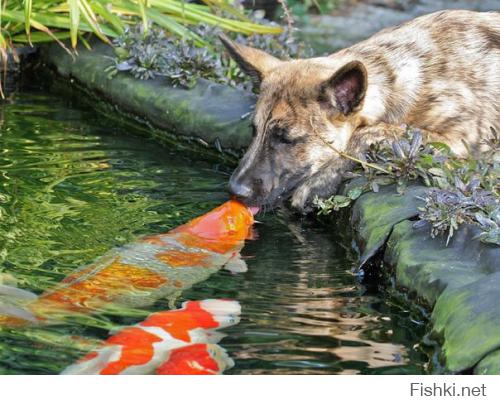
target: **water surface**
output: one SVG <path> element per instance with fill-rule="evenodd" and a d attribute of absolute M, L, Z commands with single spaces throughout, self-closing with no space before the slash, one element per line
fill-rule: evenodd
<path fill-rule="evenodd" d="M 90 110 L 39 92 L 22 92 L 14 95 L 0 106 L 0 277 L 38 294 L 61 280 L 78 267 L 89 263 L 113 247 L 120 246 L 140 236 L 164 232 L 222 203 L 226 198 L 227 170 L 187 155 L 174 147 L 166 148 Z M 332 229 L 295 218 L 285 211 L 265 214 L 257 226 L 258 238 L 248 242 L 242 253 L 248 265 L 248 273 L 233 275 L 223 270 L 183 293 L 175 305 L 187 299 L 233 298 L 242 304 L 242 318 L 239 324 L 223 331 L 228 334 L 221 342 L 237 365 L 227 373 L 233 374 L 300 373 L 316 374 L 387 373 L 426 373 L 427 358 L 417 346 L 425 331 L 422 326 L 414 322 L 406 309 L 398 307 L 384 294 L 361 284 L 350 272 L 353 265 L 352 253 L 340 229 Z M 20 329 L 0 328 L 0 374 L 57 374 L 115 328 L 141 321 L 149 312 L 168 309 L 168 300 L 161 300 L 150 308 L 100 313 L 60 325 Z"/>

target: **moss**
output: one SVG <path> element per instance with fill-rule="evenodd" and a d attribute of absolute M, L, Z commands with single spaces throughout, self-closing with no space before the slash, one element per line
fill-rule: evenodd
<path fill-rule="evenodd" d="M 500 348 L 487 355 L 478 364 L 474 369 L 474 374 L 481 374 L 500 375 Z"/>
<path fill-rule="evenodd" d="M 394 186 L 382 187 L 378 193 L 367 193 L 358 198 L 353 208 L 352 221 L 357 231 L 358 237 L 362 250 L 361 265 L 371 258 L 384 244 L 392 231 L 394 225 L 408 218 L 416 216 L 418 212 L 417 208 L 419 200 L 416 197 L 423 195 L 427 188 L 420 186 L 413 186 L 408 188 L 405 194 L 401 195 L 397 193 Z"/>
<path fill-rule="evenodd" d="M 472 226 L 464 224 L 448 247 L 444 238 L 431 238 L 427 228 L 415 230 L 411 221 L 405 221 L 395 226 L 392 234 L 387 244 L 384 261 L 396 270 L 396 280 L 398 284 L 415 292 L 432 306 L 444 289 L 449 286 L 457 287 L 471 283 L 477 280 L 494 269 L 491 255 L 496 256 L 500 254 L 499 250 L 480 243 L 477 239 L 477 235 L 480 231 Z"/>
<path fill-rule="evenodd" d="M 496 349 L 500 348 L 500 307 L 497 302 L 500 295 L 500 273 L 495 273 L 483 277 L 476 281 L 460 287 L 446 289 L 436 302 L 432 317 L 434 325 L 434 330 L 444 336 L 443 352 L 446 358 L 446 365 L 449 370 L 455 372 L 464 370 L 474 366 L 489 353 Z"/>

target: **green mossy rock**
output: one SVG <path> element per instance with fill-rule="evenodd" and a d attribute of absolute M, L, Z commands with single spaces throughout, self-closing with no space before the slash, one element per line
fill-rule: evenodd
<path fill-rule="evenodd" d="M 251 139 L 251 132 L 247 116 L 255 104 L 255 96 L 247 92 L 223 85 L 200 79 L 196 85 L 190 89 L 169 86 L 165 79 L 142 80 L 136 79 L 129 73 L 119 73 L 111 79 L 105 70 L 113 64 L 113 52 L 111 47 L 101 43 L 96 43 L 92 51 L 83 48 L 78 50 L 78 56 L 74 59 L 59 46 L 52 45 L 44 49 L 43 55 L 48 64 L 54 66 L 59 75 L 75 79 L 78 83 L 119 107 L 123 111 L 137 116 L 158 128 L 184 136 L 200 138 L 212 146 L 217 140 L 223 148 L 238 150 L 247 146 Z"/>
<path fill-rule="evenodd" d="M 479 362 L 479 363 L 474 369 L 474 374 L 481 374 L 500 375 L 500 349 L 499 349 L 489 354 Z"/>
<path fill-rule="evenodd" d="M 489 359 L 483 357 L 500 348 L 500 271 L 482 277 L 475 282 L 458 287 L 448 287 L 439 298 L 436 303 L 432 316 L 435 332 L 444 335 L 443 351 L 446 361 L 446 367 L 453 372 L 458 372 L 474 367 L 479 361 L 484 364 L 477 369 L 489 373 L 500 369 L 499 358 L 498 354 Z"/>
<path fill-rule="evenodd" d="M 500 367 L 499 355 L 488 354 L 500 347 L 500 248 L 482 243 L 478 237 L 481 231 L 473 225 L 462 225 L 447 246 L 445 237 L 431 238 L 429 226 L 418 229 L 413 228 L 414 221 L 407 220 L 418 215 L 419 197 L 427 192 L 428 188 L 421 186 L 410 186 L 403 196 L 396 193 L 394 185 L 382 188 L 378 193 L 367 193 L 358 198 L 353 208 L 352 223 L 356 231 L 361 254 L 360 261 L 362 265 L 385 246 L 384 262 L 394 269 L 396 285 L 412 291 L 431 306 L 435 305 L 432 316 L 434 333 L 444 338 L 443 350 L 446 368 L 453 372 L 467 370 L 477 365 L 475 373 L 496 373 Z"/>
<path fill-rule="evenodd" d="M 415 217 L 418 213 L 418 205 L 423 202 L 416 197 L 423 196 L 428 189 L 423 186 L 409 186 L 404 194 L 398 194 L 394 185 L 381 188 L 377 193 L 371 192 L 364 194 L 357 199 L 353 207 L 351 221 L 357 233 L 358 245 L 361 251 L 360 266 L 367 262 L 370 258 L 374 256 L 381 247 L 383 247 L 396 224 L 409 218 Z"/>
<path fill-rule="evenodd" d="M 446 247 L 446 237 L 431 239 L 429 227 L 414 230 L 412 221 L 405 221 L 396 225 L 387 243 L 384 260 L 388 264 L 395 270 L 396 284 L 415 292 L 432 306 L 446 287 L 458 287 L 469 284 L 492 272 L 496 271 L 500 260 L 500 249 L 484 244 L 478 240 L 479 229 L 471 225 L 462 225 Z"/>

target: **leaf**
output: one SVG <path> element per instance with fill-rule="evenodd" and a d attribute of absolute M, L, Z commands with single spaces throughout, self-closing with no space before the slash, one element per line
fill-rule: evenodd
<path fill-rule="evenodd" d="M 435 167 L 433 167 L 429 169 L 428 172 L 434 176 L 446 178 L 447 176 L 443 169 Z"/>
<path fill-rule="evenodd" d="M 28 38 L 28 42 L 30 42 L 31 23 L 30 23 L 32 11 L 32 0 L 24 0 L 24 16 L 25 22 L 24 20 L 25 27 L 25 31 Z"/>
<path fill-rule="evenodd" d="M 333 199 L 334 207 L 335 211 L 336 210 L 340 208 L 348 207 L 351 204 L 352 200 L 347 196 L 339 195 L 335 195 Z"/>
<path fill-rule="evenodd" d="M 138 0 L 139 4 L 140 13 L 144 30 L 144 35 L 146 35 L 148 30 L 148 20 L 146 12 L 146 6 L 147 8 L 146 0 Z"/>
<path fill-rule="evenodd" d="M 429 142 L 428 144 L 439 151 L 444 154 L 449 154 L 451 153 L 451 149 L 447 144 L 440 142 Z"/>
<path fill-rule="evenodd" d="M 111 27 L 113 27 L 117 34 L 123 34 L 124 30 L 124 23 L 119 17 L 108 10 L 104 5 L 97 1 L 90 2 L 90 4 L 95 13 L 99 15 L 109 23 Z"/>
<path fill-rule="evenodd" d="M 79 7 L 78 0 L 68 0 L 70 20 L 70 32 L 71 44 L 73 48 L 76 48 L 78 36 L 78 32 L 80 20 L 80 11 Z"/>
<path fill-rule="evenodd" d="M 87 0 L 78 0 L 79 9 L 82 14 L 84 18 L 92 29 L 93 33 L 104 42 L 110 44 L 110 42 L 102 30 L 100 25 L 94 12 L 90 6 Z"/>
<path fill-rule="evenodd" d="M 356 187 L 350 190 L 349 191 L 347 195 L 351 200 L 355 200 L 360 197 L 364 189 L 361 187 Z"/>

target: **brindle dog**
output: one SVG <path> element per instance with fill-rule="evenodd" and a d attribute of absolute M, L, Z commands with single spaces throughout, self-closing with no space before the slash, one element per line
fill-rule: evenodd
<path fill-rule="evenodd" d="M 500 12 L 482 13 L 458 10 L 440 12 L 420 17 L 402 25 L 384 30 L 365 41 L 326 57 L 282 61 L 262 51 L 234 43 L 224 37 L 220 37 L 230 54 L 261 90 L 253 119 L 254 139 L 230 180 L 230 192 L 248 205 L 273 207 L 289 197 L 294 208 L 302 210 L 309 206 L 314 196 L 325 197 L 333 194 L 349 164 L 338 152 L 357 155 L 370 143 L 391 136 L 400 136 L 399 125 L 406 124 L 423 129 L 429 138 L 447 143 L 457 155 L 466 153 L 462 140 L 480 149 L 481 139 L 500 123 Z"/>

